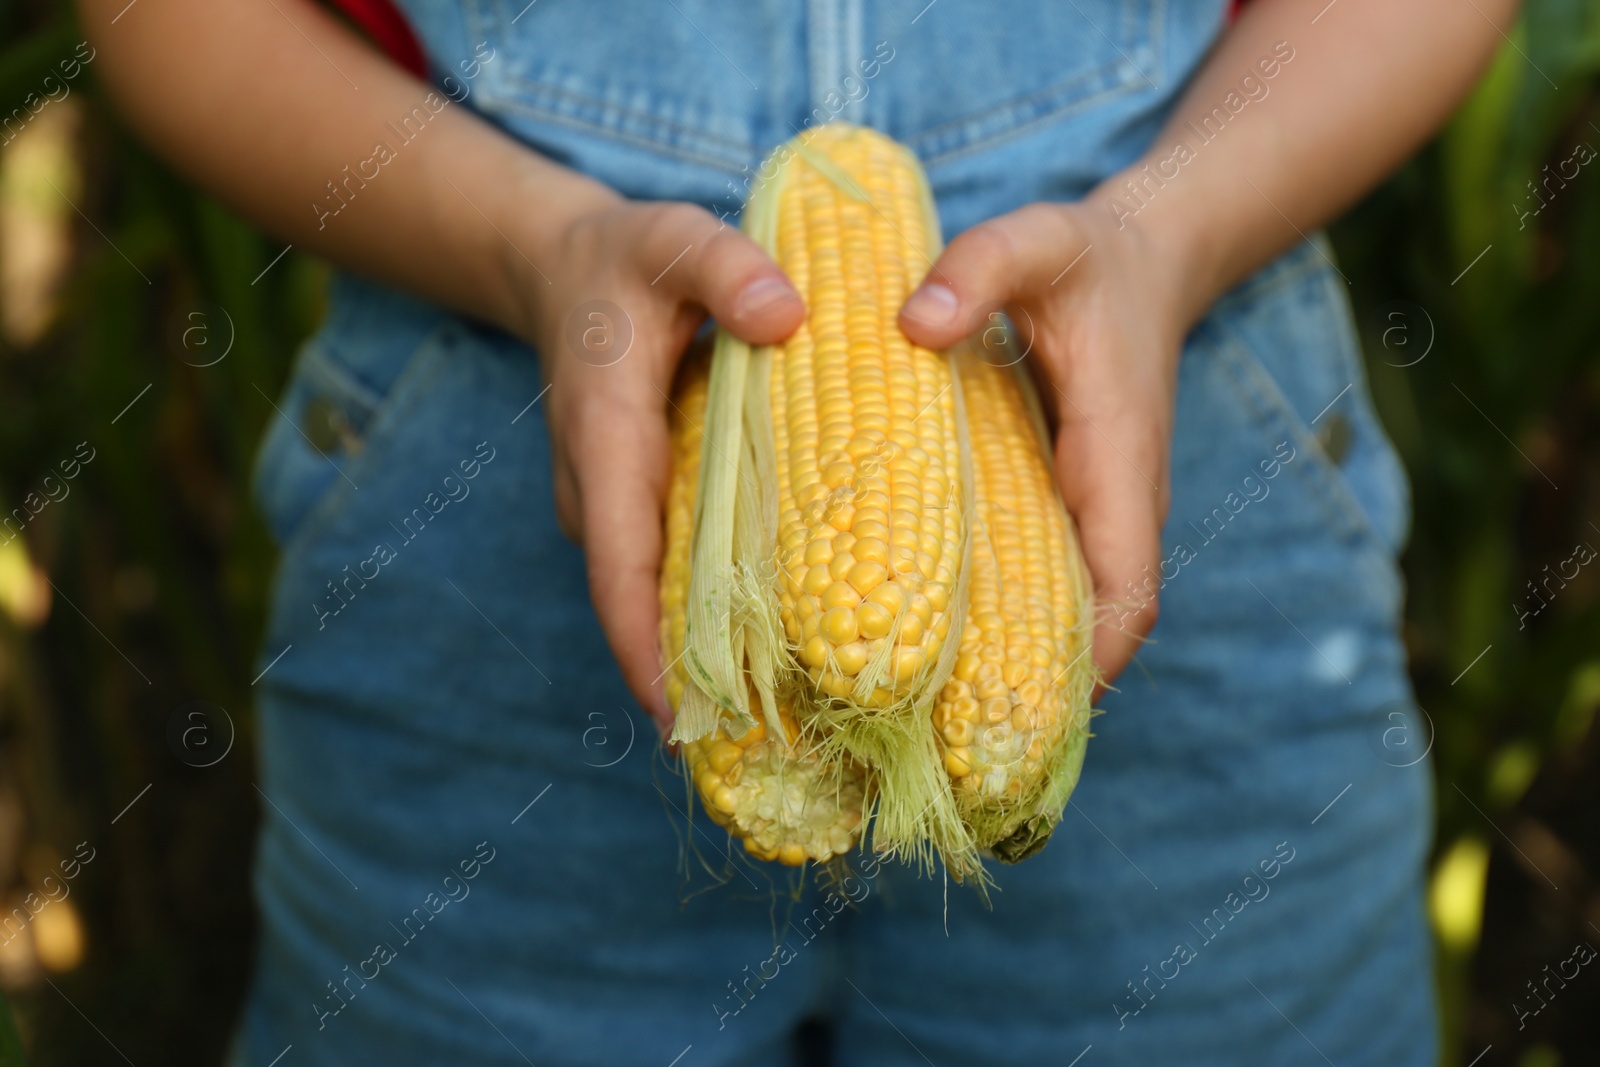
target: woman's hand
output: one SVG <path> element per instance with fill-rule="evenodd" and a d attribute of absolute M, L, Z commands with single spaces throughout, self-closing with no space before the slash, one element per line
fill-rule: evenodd
<path fill-rule="evenodd" d="M 1377 0 L 1347 0 L 1332 12 L 1324 0 L 1249 4 L 1211 52 L 1144 155 L 1077 204 L 1036 204 L 973 228 L 954 240 L 902 313 L 902 327 L 914 340 L 931 347 L 947 346 L 977 326 L 990 308 L 1008 307 L 1032 350 L 1029 358 L 1058 414 L 1057 469 L 1067 504 L 1078 522 L 1103 614 L 1095 635 L 1095 657 L 1108 682 L 1125 666 L 1157 617 L 1153 593 L 1159 585 L 1159 531 L 1168 506 L 1167 478 L 1177 356 L 1185 333 L 1215 298 L 1338 212 L 1396 165 L 1439 125 L 1474 81 L 1515 14 L 1516 0 L 1487 0 L 1467 6 L 1444 0 L 1395 4 Z M 1220 114 L 1228 117 L 1226 138 L 1200 132 Z M 1419 60 L 1414 43 L 1423 38 L 1432 45 Z"/>
<path fill-rule="evenodd" d="M 1011 316 L 1046 405 L 1057 416 L 1056 471 L 1066 505 L 1076 520 L 1101 611 L 1093 642 L 1095 660 L 1109 683 L 1127 664 L 1156 620 L 1161 527 L 1169 506 L 1168 472 L 1178 353 L 1194 312 L 1175 258 L 1138 228 L 1117 229 L 1109 212 L 1091 200 L 1078 204 L 1035 204 L 975 226 L 954 239 L 901 311 L 901 327 L 915 342 L 940 349 L 985 326 L 987 316 L 1002 306 Z"/>
<path fill-rule="evenodd" d="M 704 309 L 752 341 L 775 340 L 794 328 L 803 312 L 793 295 L 763 309 L 739 303 L 777 269 L 742 236 L 688 206 L 627 204 L 585 177 L 542 158 L 462 107 L 446 108 L 405 156 L 330 221 L 324 215 L 328 184 L 386 121 L 419 105 L 431 87 L 401 72 L 313 0 L 175 1 L 129 9 L 124 0 L 78 0 L 82 23 L 99 53 L 95 68 L 132 123 L 167 160 L 263 227 L 342 266 L 518 331 L 546 352 L 563 521 L 586 540 L 597 608 L 635 694 L 664 718 L 654 654 L 660 487 L 665 483 L 664 399 L 677 358 Z M 1418 0 L 1400 5 L 1379 0 L 1287 0 L 1249 5 L 1212 52 L 1144 157 L 1121 175 L 1144 187 L 1143 164 L 1168 177 L 1153 202 L 1123 204 L 1137 219 L 1118 229 L 1105 192 L 1077 206 L 1037 206 L 985 224 L 953 243 L 933 277 L 956 293 L 954 312 L 938 317 L 936 300 L 909 306 L 903 328 L 922 343 L 947 345 L 969 329 L 973 310 L 998 300 L 1033 318 L 1035 359 L 1063 416 L 1059 463 L 1101 597 L 1118 600 L 1157 558 L 1175 354 L 1187 323 L 1213 298 L 1364 191 L 1434 130 L 1471 84 L 1514 14 L 1515 0 Z M 593 367 L 566 349 L 566 320 L 588 300 L 609 300 L 627 315 L 634 347 L 615 367 Z M 1178 180 L 1172 180 L 1172 154 L 1271 56 L 1289 55 L 1267 98 L 1252 104 L 1215 144 L 1195 138 Z M 1108 677 L 1122 667 L 1154 618 L 1153 607 L 1100 627 L 1095 652 Z M 520 257 L 526 249 L 550 276 L 547 281 Z M 1155 253 L 1182 243 L 1185 256 Z"/>
<path fill-rule="evenodd" d="M 662 548 L 662 512 L 670 471 L 667 414 L 674 373 L 685 350 L 708 313 L 733 334 L 754 344 L 785 339 L 803 319 L 803 301 L 771 259 L 752 240 L 701 208 L 683 203 L 635 202 L 611 196 L 559 229 L 532 259 L 547 266 L 548 279 L 517 255 L 507 262 L 521 265 L 521 290 L 529 295 L 522 333 L 537 347 L 550 388 L 548 400 L 557 512 L 563 530 L 584 547 L 593 603 L 632 693 L 665 730 L 672 721 L 663 693 L 658 635 L 658 577 Z"/>

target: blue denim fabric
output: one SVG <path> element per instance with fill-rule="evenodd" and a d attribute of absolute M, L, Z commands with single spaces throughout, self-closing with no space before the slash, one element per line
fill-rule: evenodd
<path fill-rule="evenodd" d="M 1191 335 L 1181 364 L 1161 623 L 1097 721 L 1081 785 L 1050 846 L 1018 867 L 998 868 L 991 911 L 969 890 L 872 863 L 842 886 L 792 889 L 782 870 L 726 862 L 727 839 L 702 817 L 685 823 L 685 796 L 611 662 L 588 599 L 580 553 L 556 529 L 540 372 L 529 348 L 427 304 L 346 276 L 336 279 L 328 321 L 301 353 L 258 461 L 257 497 L 284 550 L 260 666 L 260 788 L 267 802 L 254 880 L 263 922 L 260 959 L 232 1064 L 736 1065 L 794 1063 L 793 1027 L 807 1015 L 832 1022 L 839 1064 L 1432 1064 L 1435 1024 L 1420 877 L 1430 821 L 1427 765 L 1394 732 L 1415 724 L 1398 629 L 1406 483 L 1370 406 L 1342 281 L 1321 241 L 1302 244 L 1224 298 Z M 640 197 L 683 198 L 731 212 L 766 149 L 834 111 L 906 141 L 925 159 L 949 234 L 1033 200 L 1073 198 L 1140 151 L 1223 24 L 1222 1 L 1090 0 L 1027 9 L 952 0 L 622 4 L 511 0 L 406 0 L 441 78 L 489 43 L 465 102 L 544 153 Z M 324 456 L 300 432 L 308 413 L 343 425 L 343 444 Z"/>

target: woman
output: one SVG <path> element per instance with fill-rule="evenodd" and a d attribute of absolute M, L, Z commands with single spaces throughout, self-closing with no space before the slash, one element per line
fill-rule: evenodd
<path fill-rule="evenodd" d="M 259 462 L 258 496 L 284 548 L 259 684 L 264 824 L 256 874 L 264 940 L 233 1063 L 736 1064 L 793 1060 L 800 1021 L 814 1018 L 837 1063 L 1241 1063 L 1431 1064 L 1436 1044 L 1420 877 L 1429 824 L 1425 769 L 1389 755 L 1383 739 L 1410 700 L 1397 630 L 1406 487 L 1367 399 L 1342 276 L 1315 230 L 1413 151 L 1465 92 L 1513 13 L 1509 0 L 1262 0 L 1231 20 L 1223 0 L 1088 0 L 1022 9 L 957 0 L 627 4 L 554 0 L 402 0 L 433 86 L 398 69 L 310 0 L 81 0 L 101 72 L 136 128 L 174 165 L 272 232 L 339 265 L 326 322 L 300 356 Z M 994 906 L 885 864 L 776 908 L 765 871 L 738 866 L 713 890 L 678 867 L 686 844 L 720 870 L 722 842 L 682 825 L 681 792 L 626 709 L 631 697 L 664 726 L 654 600 L 665 479 L 665 398 L 676 362 L 706 313 L 752 343 L 784 338 L 806 311 L 775 265 L 730 225 L 766 149 L 833 117 L 874 126 L 909 144 L 925 162 L 951 243 L 900 319 L 912 340 L 940 348 L 1005 306 L 1023 333 L 1059 419 L 1057 465 L 1106 613 L 1094 654 L 1108 678 L 1139 662 L 1103 705 L 1083 782 L 1050 848 L 997 878 Z"/>

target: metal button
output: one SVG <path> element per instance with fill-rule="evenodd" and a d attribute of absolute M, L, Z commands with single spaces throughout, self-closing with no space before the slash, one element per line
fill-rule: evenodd
<path fill-rule="evenodd" d="M 343 411 L 326 397 L 318 396 L 310 400 L 302 413 L 301 424 L 302 431 L 312 446 L 325 456 L 341 450 L 347 453 L 353 453 L 359 450 L 360 442 Z"/>
<path fill-rule="evenodd" d="M 1323 449 L 1335 465 L 1341 464 L 1348 453 L 1352 436 L 1351 426 L 1348 418 L 1342 412 L 1331 412 L 1322 422 L 1317 432 L 1317 437 Z"/>

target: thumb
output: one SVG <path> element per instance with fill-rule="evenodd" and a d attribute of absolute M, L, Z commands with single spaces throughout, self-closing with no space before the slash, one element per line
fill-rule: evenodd
<path fill-rule="evenodd" d="M 949 348 L 976 329 L 982 316 L 1049 287 L 1087 247 L 1084 235 L 1067 213 L 1054 204 L 1037 203 L 972 227 L 955 238 L 932 266 L 927 277 L 902 308 L 900 318 L 901 328 L 914 343 L 933 349 Z"/>
<path fill-rule="evenodd" d="M 661 238 L 666 256 L 683 254 L 683 261 L 653 281 L 677 297 L 706 309 L 718 324 L 751 344 L 777 343 L 792 334 L 806 314 L 802 298 L 771 257 L 747 235 L 722 223 L 701 208 L 691 208 L 693 218 L 686 211 L 673 236 Z"/>

